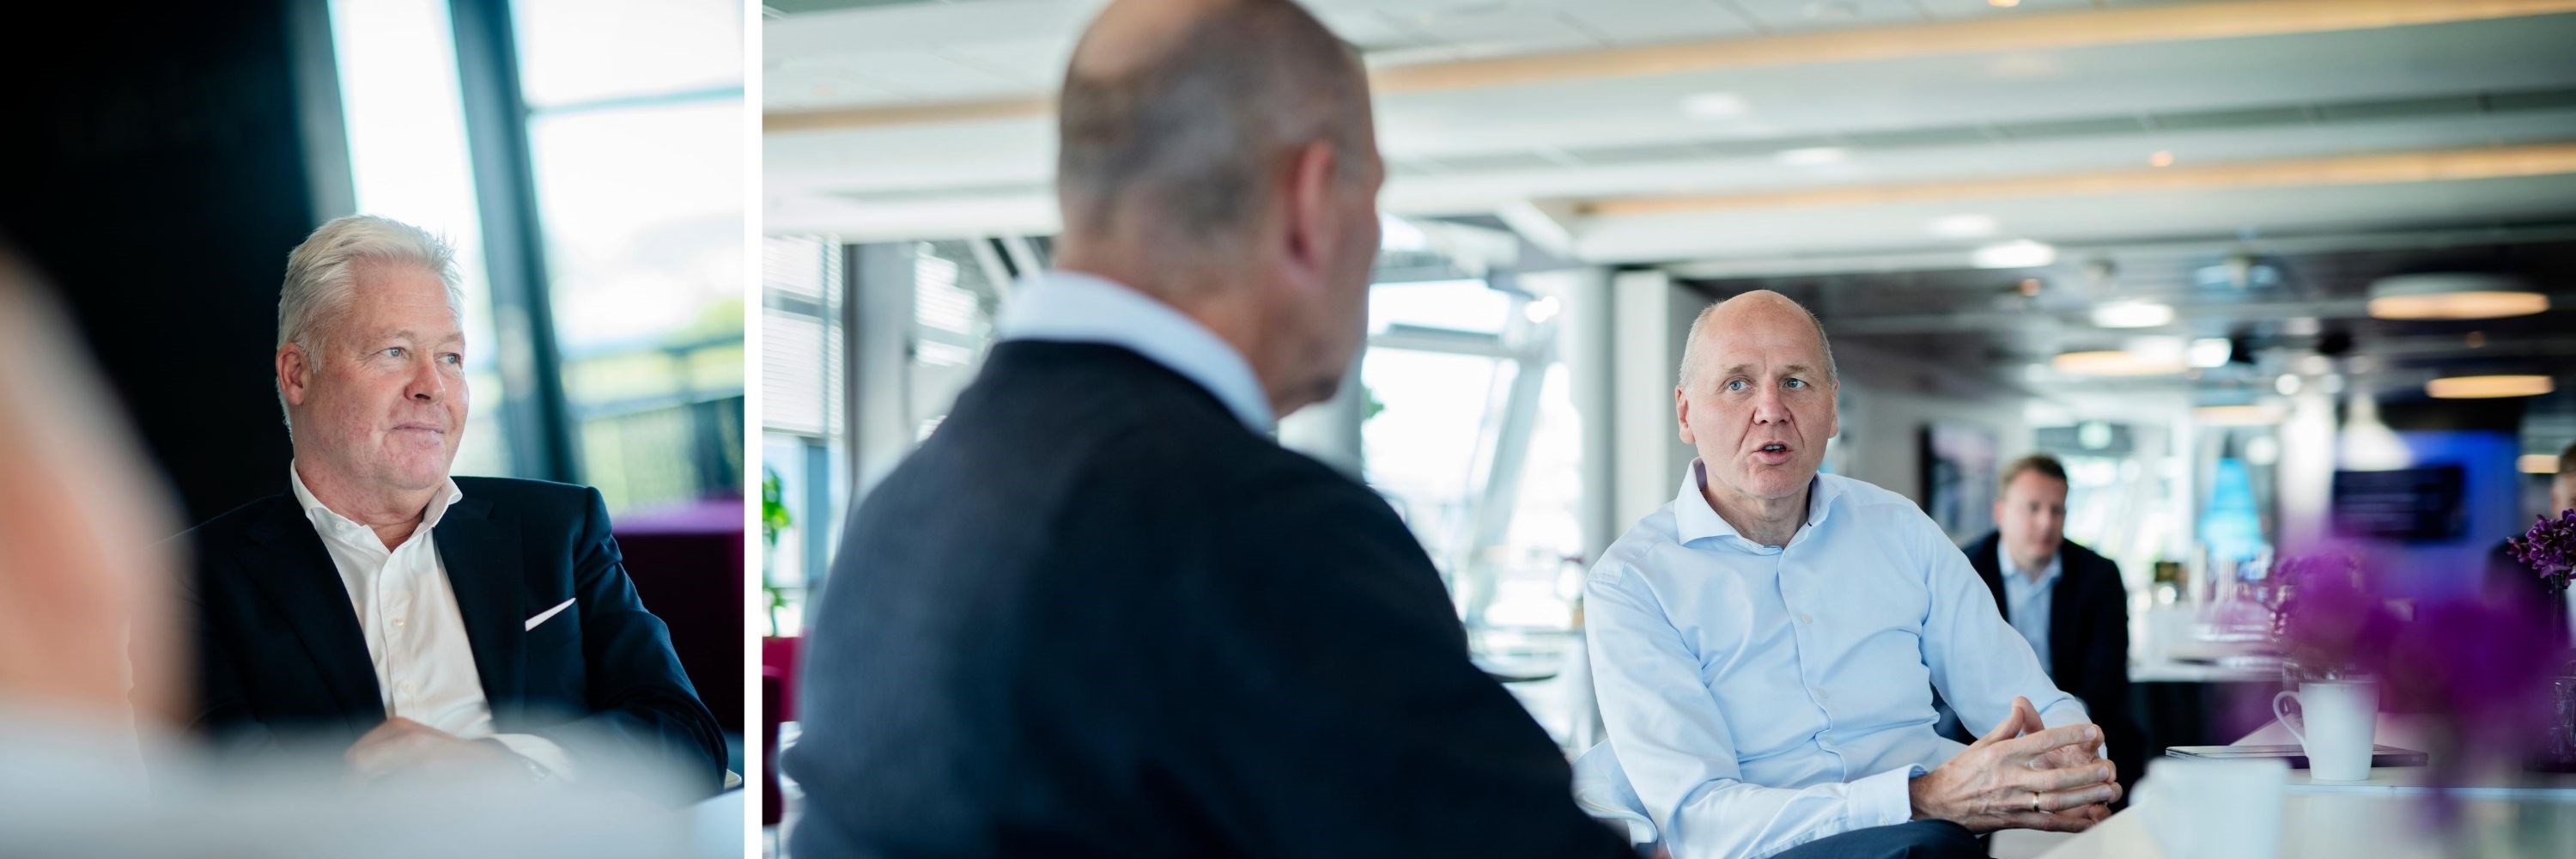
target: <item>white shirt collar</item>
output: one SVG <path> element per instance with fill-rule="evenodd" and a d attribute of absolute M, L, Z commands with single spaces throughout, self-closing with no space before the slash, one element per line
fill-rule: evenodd
<path fill-rule="evenodd" d="M 1706 479 L 1704 462 L 1695 457 L 1687 467 L 1673 503 L 1678 541 L 1685 545 L 1702 538 L 1716 536 L 1742 538 L 1739 532 L 1712 508 L 1701 491 Z M 1821 526 L 1830 510 L 1832 501 L 1842 493 L 1841 485 L 1821 473 L 1811 479 L 1806 525 Z"/>
<path fill-rule="evenodd" d="M 2056 553 L 2041 572 L 2039 579 L 2033 580 L 2027 576 L 2030 571 L 2020 568 L 2007 550 L 1999 536 L 1996 550 L 2001 573 L 2007 582 L 2015 582 L 2034 587 L 2051 583 L 2061 575 L 2063 551 Z"/>
<path fill-rule="evenodd" d="M 362 531 L 372 534 L 372 529 L 331 510 L 311 493 L 290 461 L 290 483 L 293 495 L 311 523 L 321 532 L 327 534 L 349 534 Z M 451 478 L 442 478 L 443 491 L 435 495 L 424 510 L 421 523 L 415 530 L 415 534 L 427 532 L 441 520 L 446 509 L 463 498 L 461 490 Z"/>
<path fill-rule="evenodd" d="M 1163 302 L 1117 282 L 1081 272 L 1050 270 L 1022 280 L 996 322 L 997 339 L 1109 344 L 1130 349 L 1207 389 L 1245 424 L 1260 432 L 1269 432 L 1275 419 L 1258 379 L 1242 355 L 1206 327 Z"/>

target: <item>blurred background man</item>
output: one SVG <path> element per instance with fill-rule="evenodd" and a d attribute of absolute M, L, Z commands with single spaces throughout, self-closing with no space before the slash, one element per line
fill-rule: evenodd
<path fill-rule="evenodd" d="M 2057 687 L 2078 697 L 2101 730 L 2123 787 L 2133 784 L 2144 765 L 2142 747 L 2130 715 L 2127 592 L 2116 563 L 2064 537 L 2069 483 L 2063 465 L 2053 456 L 2035 453 L 2004 466 L 1993 514 L 1998 529 L 1968 545 L 1964 554 L 1993 595 L 2006 621 L 2026 640 Z"/>
<path fill-rule="evenodd" d="M 585 759 L 627 757 L 671 767 L 693 800 L 721 788 L 724 758 L 722 734 L 673 657 L 666 629 L 635 597 L 598 493 L 587 488 L 499 478 L 449 478 L 468 413 L 463 322 L 451 248 L 416 227 L 377 217 L 352 215 L 324 224 L 289 256 L 278 312 L 275 378 L 296 453 L 283 492 L 216 518 L 187 533 L 198 560 L 190 601 L 199 649 L 194 727 L 236 747 L 262 747 L 314 735 L 346 746 L 351 767 L 362 776 L 446 763 L 521 766 L 536 779 L 578 779 Z"/>

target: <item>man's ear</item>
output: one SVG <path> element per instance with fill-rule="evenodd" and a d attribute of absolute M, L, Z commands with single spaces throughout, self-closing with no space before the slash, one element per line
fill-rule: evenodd
<path fill-rule="evenodd" d="M 1688 411 L 1689 405 L 1683 389 L 1678 386 L 1674 389 L 1674 398 L 1679 440 L 1686 444 L 1696 445 L 1694 434 L 1690 425 Z"/>
<path fill-rule="evenodd" d="M 275 369 L 280 392 L 289 405 L 302 406 L 308 392 L 313 368 L 310 361 L 311 355 L 300 345 L 291 342 L 279 347 L 275 355 Z"/>
<path fill-rule="evenodd" d="M 1298 274 L 1299 283 L 1321 283 L 1327 279 L 1333 241 L 1337 240 L 1332 224 L 1332 188 L 1338 157 L 1329 142 L 1319 140 L 1299 147 L 1292 157 L 1283 191 L 1286 203 L 1287 261 Z"/>

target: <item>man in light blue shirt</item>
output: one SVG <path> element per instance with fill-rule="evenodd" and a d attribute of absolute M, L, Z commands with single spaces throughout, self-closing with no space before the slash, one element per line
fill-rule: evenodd
<path fill-rule="evenodd" d="M 2118 793 L 2111 765 L 2096 756 L 2100 735 L 2079 701 L 2052 686 L 2026 641 L 2004 620 L 1963 555 L 1911 501 L 1875 486 L 1818 471 L 1827 440 L 1837 433 L 1835 371 L 1820 322 L 1778 293 L 1756 291 L 1713 306 L 1692 325 L 1675 399 L 1681 438 L 1699 452 L 1673 501 L 1642 520 L 1610 548 L 1585 584 L 1587 637 L 1608 740 L 1577 767 L 1588 775 L 1618 770 L 1619 778 L 1578 778 L 1587 806 L 1635 808 L 1675 857 L 1984 855 L 1969 833 L 2016 827 L 2076 832 L 2099 820 Z M 1931 694 L 1936 687 L 1971 723 L 1995 727 L 1971 746 L 1938 737 Z M 1599 785 L 1628 789 L 1603 798 Z"/>

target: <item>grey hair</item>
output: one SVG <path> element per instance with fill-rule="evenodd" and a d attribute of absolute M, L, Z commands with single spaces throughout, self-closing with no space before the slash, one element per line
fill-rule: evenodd
<path fill-rule="evenodd" d="M 435 274 L 444 285 L 448 307 L 463 317 L 463 296 L 453 248 L 442 238 L 410 224 L 375 215 L 349 215 L 324 223 L 290 253 L 278 307 L 277 348 L 294 343 L 310 355 L 319 355 L 329 333 L 346 318 L 361 269 L 385 265 L 413 266 Z M 280 379 L 279 395 L 282 412 L 287 408 Z M 291 432 L 291 414 L 286 418 Z"/>
<path fill-rule="evenodd" d="M 1684 350 L 1677 376 L 1680 386 L 1687 387 L 1692 378 L 1700 343 L 1709 320 L 1725 302 L 1716 302 L 1706 307 L 1695 317 L 1687 332 Z M 1812 325 L 1823 352 L 1828 384 L 1839 385 L 1838 370 L 1828 335 L 1819 317 L 1793 300 L 1789 300 L 1792 305 L 1798 307 Z"/>

